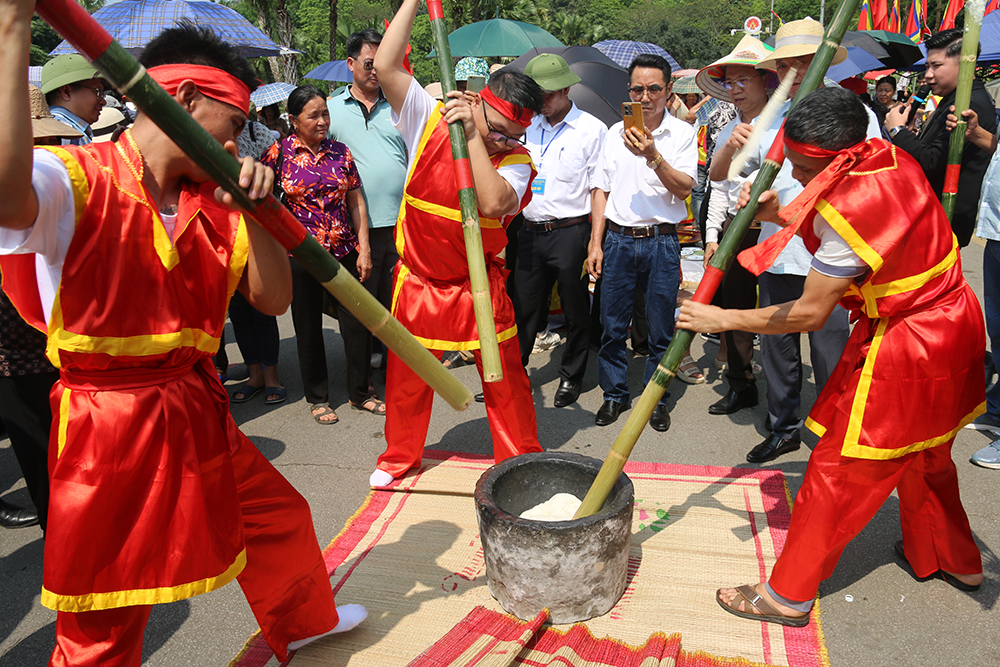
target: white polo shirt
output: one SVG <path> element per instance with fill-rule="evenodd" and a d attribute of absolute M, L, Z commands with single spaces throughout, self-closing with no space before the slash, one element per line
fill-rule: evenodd
<path fill-rule="evenodd" d="M 664 223 L 676 224 L 687 218 L 685 199 L 674 196 L 660 181 L 655 171 L 646 166 L 646 159 L 632 154 L 625 146 L 623 137 L 624 125 L 620 122 L 610 128 L 605 138 L 600 165 L 596 172 L 592 186 L 610 193 L 604 216 L 622 226 L 639 226 Z M 698 150 L 695 129 L 689 124 L 665 112 L 662 122 L 652 133 L 656 147 L 666 163 L 697 181 Z"/>
<path fill-rule="evenodd" d="M 573 104 L 563 120 L 552 127 L 546 117 L 539 115 L 534 118 L 525 135 L 526 146 L 538 171 L 531 187 L 533 195 L 530 203 L 523 211 L 524 217 L 531 221 L 543 221 L 587 215 L 591 212 L 591 185 L 601 157 L 601 147 L 608 129 L 603 122 Z"/>

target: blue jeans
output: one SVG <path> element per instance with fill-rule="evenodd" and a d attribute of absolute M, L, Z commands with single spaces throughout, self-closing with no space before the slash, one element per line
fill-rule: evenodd
<path fill-rule="evenodd" d="M 984 307 L 985 313 L 987 334 L 995 361 L 1000 353 L 1000 241 L 987 240 L 983 260 Z M 987 401 L 987 414 L 994 417 L 1000 417 L 1000 382 L 996 382 L 986 395 Z"/>
<path fill-rule="evenodd" d="M 626 236 L 609 229 L 604 239 L 601 297 L 601 320 L 603 331 L 598 359 L 599 382 L 606 400 L 630 404 L 626 343 L 636 290 L 642 290 L 645 299 L 650 353 L 646 360 L 643 383 L 647 384 L 672 338 L 677 294 L 679 288 L 680 248 L 676 234 L 637 238 Z"/>

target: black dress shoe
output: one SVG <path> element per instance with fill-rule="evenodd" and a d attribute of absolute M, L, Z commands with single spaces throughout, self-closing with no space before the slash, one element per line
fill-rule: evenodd
<path fill-rule="evenodd" d="M 608 399 L 604 401 L 601 407 L 596 414 L 595 424 L 598 426 L 605 426 L 614 423 L 622 413 L 628 408 L 627 404 Z"/>
<path fill-rule="evenodd" d="M 746 456 L 747 461 L 753 463 L 761 463 L 771 461 L 786 453 L 800 449 L 800 436 L 797 434 L 789 439 L 784 439 L 773 433 L 761 443 L 752 449 Z"/>
<path fill-rule="evenodd" d="M 7 528 L 21 528 L 36 525 L 40 522 L 36 511 L 17 507 L 0 500 L 0 526 Z"/>
<path fill-rule="evenodd" d="M 708 410 L 709 414 L 717 415 L 732 414 L 743 408 L 756 406 L 758 403 L 758 393 L 756 387 L 752 386 L 741 392 L 730 389 L 724 397 L 710 406 Z"/>
<path fill-rule="evenodd" d="M 655 430 L 659 432 L 665 432 L 670 428 L 671 422 L 670 416 L 666 406 L 659 403 L 654 410 L 649 421 L 650 426 Z"/>
<path fill-rule="evenodd" d="M 484 393 L 481 392 L 476 394 L 475 393 L 474 398 L 475 402 L 481 403 L 485 403 L 485 398 Z"/>
<path fill-rule="evenodd" d="M 558 408 L 565 407 L 573 403 L 578 399 L 581 389 L 580 383 L 574 382 L 564 379 L 562 379 L 555 394 L 554 401 L 554 406 Z"/>

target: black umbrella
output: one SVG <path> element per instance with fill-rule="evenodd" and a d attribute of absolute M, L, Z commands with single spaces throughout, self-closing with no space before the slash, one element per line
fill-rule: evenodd
<path fill-rule="evenodd" d="M 571 86 L 569 97 L 581 109 L 597 117 L 609 127 L 621 119 L 621 103 L 629 100 L 627 89 L 629 81 L 627 71 L 596 49 L 589 46 L 570 46 L 566 47 L 540 47 L 533 48 L 506 66 L 523 72 L 528 62 L 533 58 L 543 53 L 557 54 L 564 58 L 572 71 L 580 78 L 581 82 Z"/>

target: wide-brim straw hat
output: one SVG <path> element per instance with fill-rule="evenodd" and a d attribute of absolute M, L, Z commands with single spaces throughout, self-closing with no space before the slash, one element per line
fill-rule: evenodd
<path fill-rule="evenodd" d="M 54 118 L 46 102 L 45 97 L 40 88 L 29 84 L 30 111 L 32 122 L 33 138 L 37 139 L 49 137 L 70 138 L 81 137 L 83 133 Z"/>
<path fill-rule="evenodd" d="M 761 41 L 749 35 L 744 35 L 732 52 L 707 66 L 701 69 L 695 77 L 696 83 L 705 93 L 723 101 L 730 102 L 729 92 L 722 85 L 726 75 L 726 66 L 734 65 L 760 68 L 760 61 L 770 57 L 772 50 Z"/>
<path fill-rule="evenodd" d="M 101 112 L 98 121 L 91 126 L 94 137 L 93 138 L 94 143 L 98 143 L 106 141 L 110 141 L 117 126 L 126 120 L 125 116 L 120 110 L 105 106 Z"/>
<path fill-rule="evenodd" d="M 775 34 L 775 48 L 766 59 L 760 62 L 759 67 L 771 70 L 776 70 L 778 60 L 812 55 L 816 53 L 823 41 L 824 31 L 822 24 L 812 19 L 801 19 L 783 24 Z M 842 63 L 847 57 L 846 47 L 838 46 L 830 65 L 836 65 Z"/>

